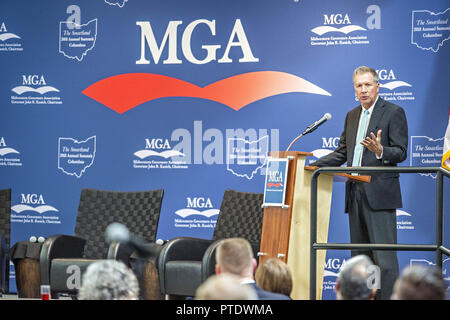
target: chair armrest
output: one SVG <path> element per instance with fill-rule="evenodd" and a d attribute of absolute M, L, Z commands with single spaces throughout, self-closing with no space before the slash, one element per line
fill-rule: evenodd
<path fill-rule="evenodd" d="M 40 254 L 40 262 L 41 284 L 50 284 L 50 278 L 51 260 L 55 258 L 80 258 L 83 256 L 86 240 L 79 237 L 66 235 L 55 235 L 46 239 L 42 246 Z"/>
<path fill-rule="evenodd" d="M 121 261 L 127 265 L 129 266 L 129 262 L 130 258 L 134 251 L 133 247 L 125 243 L 121 242 L 114 242 L 109 245 L 109 246 L 106 259 L 110 259 L 117 260 Z"/>
<path fill-rule="evenodd" d="M 205 252 L 209 245 L 214 241 L 210 240 L 197 238 L 183 237 L 179 237 L 171 240 L 164 245 L 159 257 L 158 262 L 159 265 L 166 262 L 174 260 L 184 260 L 201 261 Z"/>
<path fill-rule="evenodd" d="M 202 239 L 198 238 L 184 237 L 179 237 L 171 240 L 166 243 L 163 247 L 159 255 L 157 262 L 160 285 L 161 292 L 164 292 L 165 288 L 164 282 L 165 268 L 165 264 L 170 261 L 179 260 L 202 261 L 204 254 L 208 247 L 213 241 L 213 240 Z"/>

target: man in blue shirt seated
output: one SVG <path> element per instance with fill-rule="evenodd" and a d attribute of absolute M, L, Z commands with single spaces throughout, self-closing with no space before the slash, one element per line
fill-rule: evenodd
<path fill-rule="evenodd" d="M 216 274 L 229 273 L 239 276 L 241 283 L 252 287 L 256 292 L 259 300 L 291 300 L 288 296 L 263 290 L 257 286 L 254 277 L 254 272 L 257 266 L 257 262 L 253 255 L 253 252 L 250 244 L 246 239 L 240 238 L 230 238 L 221 241 L 216 250 L 216 263 L 215 270 Z"/>

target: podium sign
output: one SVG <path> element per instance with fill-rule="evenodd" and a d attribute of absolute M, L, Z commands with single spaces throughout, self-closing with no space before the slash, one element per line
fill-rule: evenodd
<path fill-rule="evenodd" d="M 286 207 L 285 202 L 286 193 L 288 168 L 289 164 L 289 160 L 286 158 L 268 158 L 266 174 L 264 193 L 263 207 L 274 206 Z"/>

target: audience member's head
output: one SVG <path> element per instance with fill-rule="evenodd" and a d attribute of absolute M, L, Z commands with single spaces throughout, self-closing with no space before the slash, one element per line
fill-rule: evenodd
<path fill-rule="evenodd" d="M 139 286 L 138 281 L 132 270 L 123 263 L 116 260 L 99 260 L 89 265 L 82 279 L 82 284 L 78 294 L 78 299 L 83 300 L 136 300 L 139 296 Z"/>
<path fill-rule="evenodd" d="M 285 295 L 264 290 L 257 285 L 254 279 L 254 273 L 257 263 L 254 257 L 252 248 L 250 244 L 246 239 L 240 238 L 228 238 L 230 239 L 221 240 L 218 245 L 216 251 L 216 263 L 215 270 L 217 275 L 226 274 L 230 274 L 238 276 L 242 285 L 252 287 L 255 291 L 259 300 L 286 300 L 291 299 Z"/>
<path fill-rule="evenodd" d="M 336 284 L 336 292 L 338 300 L 373 300 L 375 296 L 377 289 L 373 288 L 371 278 L 373 275 L 373 263 L 369 257 L 364 255 L 358 255 L 346 261 L 344 265 L 341 267 Z"/>
<path fill-rule="evenodd" d="M 395 300 L 445 300 L 447 287 L 441 271 L 436 267 L 420 265 L 412 265 L 405 268 L 400 276 L 395 283 L 393 293 L 391 298 Z"/>
<path fill-rule="evenodd" d="M 214 275 L 208 278 L 197 290 L 195 296 L 195 300 L 256 300 L 258 299 L 257 295 L 255 291 L 252 287 L 241 284 L 240 277 L 232 274 L 223 273 L 219 275 Z"/>
<path fill-rule="evenodd" d="M 216 274 L 229 273 L 236 275 L 242 278 L 249 278 L 253 279 L 253 273 L 256 267 L 257 263 L 254 258 L 252 249 L 250 244 L 246 239 L 240 238 L 230 238 L 221 241 L 216 250 Z"/>
<path fill-rule="evenodd" d="M 256 284 L 264 290 L 277 293 L 283 294 L 287 296 L 290 296 L 292 289 L 293 283 L 291 271 L 286 263 L 279 259 L 273 258 L 269 258 L 259 265 L 256 271 L 255 276 Z"/>

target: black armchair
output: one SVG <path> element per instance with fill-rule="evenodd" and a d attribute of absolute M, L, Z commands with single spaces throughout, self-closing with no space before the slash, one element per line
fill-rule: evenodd
<path fill-rule="evenodd" d="M 11 197 L 11 189 L 4 189 L 0 191 L 0 289 L 2 294 L 5 294 L 9 292 L 9 267 L 10 231 L 10 219 Z"/>
<path fill-rule="evenodd" d="M 55 235 L 48 238 L 43 244 L 40 255 L 41 284 L 51 285 L 52 297 L 57 297 L 57 293 L 67 293 L 73 295 L 77 293 L 81 283 L 81 276 L 89 264 L 99 259 L 111 258 L 120 260 L 129 265 L 133 250 L 126 245 L 114 244 L 108 245 L 105 240 L 105 231 L 108 225 L 114 222 L 122 223 L 133 233 L 151 241 L 155 241 L 163 195 L 163 190 L 158 190 L 127 192 L 108 191 L 89 189 L 82 189 L 79 204 L 74 236 L 66 235 Z"/>
<path fill-rule="evenodd" d="M 194 296 L 196 290 L 202 282 L 215 272 L 215 251 L 220 240 L 233 237 L 241 237 L 246 239 L 251 243 L 255 256 L 259 250 L 262 225 L 263 211 L 262 207 L 263 199 L 263 193 L 255 193 L 243 192 L 227 189 L 224 194 L 218 218 L 212 240 L 201 239 L 188 237 L 180 237 L 170 240 L 163 248 L 159 256 L 158 263 L 159 282 L 161 293 L 166 295 L 168 299 L 186 298 L 188 296 Z"/>

